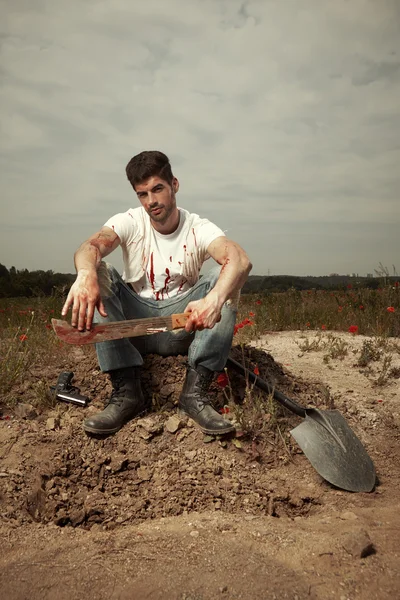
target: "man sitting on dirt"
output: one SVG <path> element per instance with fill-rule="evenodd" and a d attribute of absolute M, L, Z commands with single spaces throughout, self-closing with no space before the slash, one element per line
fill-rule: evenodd
<path fill-rule="evenodd" d="M 176 198 L 180 183 L 173 174 L 168 157 L 160 151 L 145 151 L 133 157 L 126 167 L 126 174 L 142 206 L 111 217 L 100 230 L 81 245 L 75 254 L 76 280 L 72 286 L 62 310 L 62 316 L 72 307 L 71 324 L 79 330 L 90 329 L 93 323 L 169 315 L 184 312 L 191 313 L 183 330 L 97 343 L 96 350 L 101 371 L 109 373 L 113 388 L 104 410 L 83 422 L 85 431 L 94 434 L 111 434 L 117 432 L 126 422 L 147 410 L 140 382 L 140 368 L 143 364 L 142 354 L 151 353 L 163 355 L 188 354 L 188 367 L 178 407 L 180 412 L 192 418 L 202 431 L 212 435 L 229 433 L 235 428 L 213 408 L 207 393 L 215 372 L 222 371 L 225 366 L 232 343 L 239 294 L 252 266 L 244 250 L 236 243 L 228 239 L 221 229 L 208 220 L 177 207 Z M 113 266 L 101 260 L 121 245 L 125 271 L 122 278 Z M 219 264 L 199 279 L 199 273 L 203 264 L 210 256 Z"/>

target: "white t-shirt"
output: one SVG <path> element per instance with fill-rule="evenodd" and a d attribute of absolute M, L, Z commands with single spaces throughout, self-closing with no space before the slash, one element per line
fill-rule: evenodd
<path fill-rule="evenodd" d="M 195 265 L 194 276 L 197 280 L 202 265 L 209 257 L 207 250 L 210 243 L 217 238 L 225 235 L 221 229 L 207 219 L 202 218 L 198 215 L 179 208 L 180 218 L 179 226 L 173 233 L 164 235 L 156 231 L 151 225 L 150 218 L 143 208 L 139 207 L 113 216 L 104 225 L 112 228 L 120 238 L 124 262 L 124 269 L 123 278 L 140 296 L 157 300 L 165 300 L 187 291 L 193 286 L 193 265 Z M 143 268 L 135 278 L 136 268 L 140 256 Z M 191 282 L 187 276 L 188 269 L 187 264 L 191 265 L 192 275 Z"/>

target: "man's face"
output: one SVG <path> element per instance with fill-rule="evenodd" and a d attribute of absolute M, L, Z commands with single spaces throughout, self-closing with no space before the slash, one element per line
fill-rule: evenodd
<path fill-rule="evenodd" d="M 151 220 L 155 223 L 163 224 L 167 222 L 169 217 L 176 211 L 176 200 L 175 193 L 178 189 L 179 184 L 176 178 L 173 178 L 172 185 L 157 176 L 153 176 L 141 183 L 136 185 L 135 190 L 141 204 L 145 210 L 149 215 Z"/>

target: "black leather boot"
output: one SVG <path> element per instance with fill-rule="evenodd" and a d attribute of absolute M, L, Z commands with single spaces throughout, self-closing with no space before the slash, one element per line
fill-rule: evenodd
<path fill-rule="evenodd" d="M 141 387 L 140 380 L 140 367 L 132 367 L 109 371 L 110 378 L 113 386 L 113 390 L 111 396 L 107 401 L 103 411 L 85 420 L 83 426 L 86 432 L 94 434 L 111 434 L 116 432 L 126 423 L 133 418 L 145 412 L 147 408 Z"/>
<path fill-rule="evenodd" d="M 210 400 L 207 396 L 208 390 L 213 378 L 214 373 L 205 367 L 199 366 L 195 369 L 188 367 L 184 384 L 178 405 L 178 412 L 190 417 L 200 428 L 205 433 L 211 435 L 225 434 L 234 431 L 235 427 L 227 420 L 222 417 L 213 407 Z"/>

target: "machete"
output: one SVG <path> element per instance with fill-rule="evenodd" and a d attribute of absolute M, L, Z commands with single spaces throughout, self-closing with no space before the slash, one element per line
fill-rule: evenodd
<path fill-rule="evenodd" d="M 52 319 L 52 326 L 57 336 L 64 342 L 68 344 L 80 345 L 91 344 L 112 340 L 147 335 L 184 328 L 191 313 L 181 313 L 167 316 L 154 317 L 104 323 L 94 324 L 90 330 L 80 331 L 65 321 L 57 319 Z"/>

